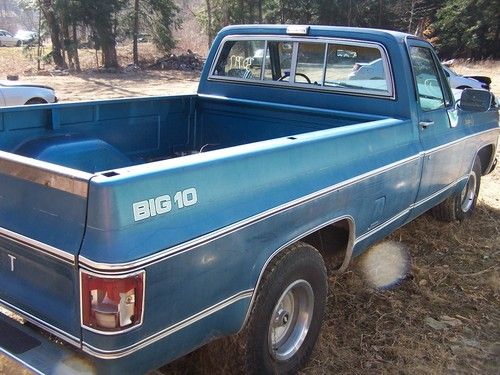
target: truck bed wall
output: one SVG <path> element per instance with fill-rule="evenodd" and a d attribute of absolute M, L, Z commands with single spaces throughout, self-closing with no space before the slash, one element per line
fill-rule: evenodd
<path fill-rule="evenodd" d="M 377 120 L 385 117 L 357 113 L 328 110 L 274 103 L 273 104 L 257 101 L 224 99 L 207 96 L 201 96 L 198 101 L 198 116 L 194 144 L 200 149 L 207 150 L 218 149 L 272 139 L 291 136 Z"/>
<path fill-rule="evenodd" d="M 83 151 L 82 142 L 90 140 L 99 140 L 110 146 L 106 149 L 102 147 L 96 150 L 96 159 L 109 159 L 106 152 L 113 149 L 122 154 L 124 160 L 128 160 L 129 165 L 137 164 L 166 155 L 171 154 L 177 149 L 183 149 L 188 140 L 190 107 L 195 96 L 186 95 L 169 97 L 124 99 L 95 102 L 74 103 L 29 107 L 3 108 L 0 117 L 0 150 L 11 152 L 34 158 L 46 151 L 48 147 L 52 147 L 52 154 L 44 160 L 89 172 L 97 172 L 90 166 L 80 164 L 80 160 L 88 158 L 92 150 Z M 105 170 L 123 166 L 110 163 L 99 165 Z"/>

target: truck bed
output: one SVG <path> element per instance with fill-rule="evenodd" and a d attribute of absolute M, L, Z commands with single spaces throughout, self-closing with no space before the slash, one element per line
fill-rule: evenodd
<path fill-rule="evenodd" d="M 337 111 L 316 109 L 280 104 L 263 103 L 206 96 L 185 95 L 187 96 L 124 99 L 95 102 L 61 104 L 54 106 L 40 106 L 27 110 L 21 107 L 5 109 L 0 128 L 0 150 L 26 157 L 51 163 L 89 173 L 98 173 L 160 160 L 168 159 L 267 140 L 377 120 L 383 117 Z M 283 110 L 291 116 L 283 117 Z"/>

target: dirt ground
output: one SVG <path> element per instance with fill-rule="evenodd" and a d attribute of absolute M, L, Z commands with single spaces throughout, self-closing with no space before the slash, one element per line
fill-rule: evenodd
<path fill-rule="evenodd" d="M 354 261 L 349 270 L 340 276 L 331 277 L 327 313 L 320 339 L 303 374 L 464 374 L 499 374 L 500 363 L 500 166 L 494 173 L 482 179 L 480 197 L 475 215 L 472 219 L 459 223 L 443 223 L 426 214 L 392 234 L 388 240 L 409 252 L 411 261 L 408 276 L 391 288 L 376 289 L 371 286 L 362 270 L 363 258 Z M 61 101 L 195 92 L 198 77 L 196 73 L 152 71 L 112 74 L 89 72 L 67 76 L 39 76 L 25 67 L 18 67 L 17 73 L 24 79 L 53 86 Z M 238 374 L 238 364 L 229 356 L 231 341 L 221 340 L 200 349 L 157 371 L 163 374 Z M 500 98 L 500 61 L 474 64 L 465 64 L 454 67 L 461 73 L 491 76 L 493 80 L 492 91 Z M 0 355 L 0 374 L 19 374 L 22 368 Z M 0 76 L 13 72 L 4 55 L 6 49 L 0 49 Z"/>

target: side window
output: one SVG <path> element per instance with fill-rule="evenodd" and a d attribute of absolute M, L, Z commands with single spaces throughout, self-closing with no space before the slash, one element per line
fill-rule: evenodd
<path fill-rule="evenodd" d="M 328 49 L 326 74 L 325 79 L 325 86 L 354 88 L 362 90 L 371 91 L 389 92 L 388 75 L 380 50 L 377 48 L 366 46 L 335 44 L 329 44 Z"/>
<path fill-rule="evenodd" d="M 298 53 L 296 70 L 295 75 L 295 83 L 301 83 L 322 85 L 323 80 L 324 64 L 326 48 L 326 44 L 322 43 L 318 43 L 300 42 L 298 48 Z"/>
<path fill-rule="evenodd" d="M 430 111 L 445 107 L 444 94 L 440 82 L 439 76 L 436 65 L 431 52 L 428 48 L 422 47 L 416 47 L 412 46 L 410 49 L 410 56 L 414 74 L 415 81 L 419 98 L 420 105 L 423 111 Z"/>
<path fill-rule="evenodd" d="M 226 42 L 213 71 L 213 75 L 220 76 L 246 79 L 253 80 L 260 80 L 262 65 L 264 58 L 264 54 L 265 42 L 262 40 L 243 40 L 239 41 L 232 41 Z"/>

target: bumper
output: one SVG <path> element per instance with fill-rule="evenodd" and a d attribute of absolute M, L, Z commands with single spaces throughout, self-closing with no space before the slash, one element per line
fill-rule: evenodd
<path fill-rule="evenodd" d="M 37 374 L 52 374 L 56 375 L 63 374 L 84 374 L 88 375 L 98 373 L 90 360 L 76 349 L 67 344 L 63 344 L 46 336 L 41 334 L 35 329 L 28 324 L 24 325 L 0 313 L 0 352 L 12 358 Z"/>

